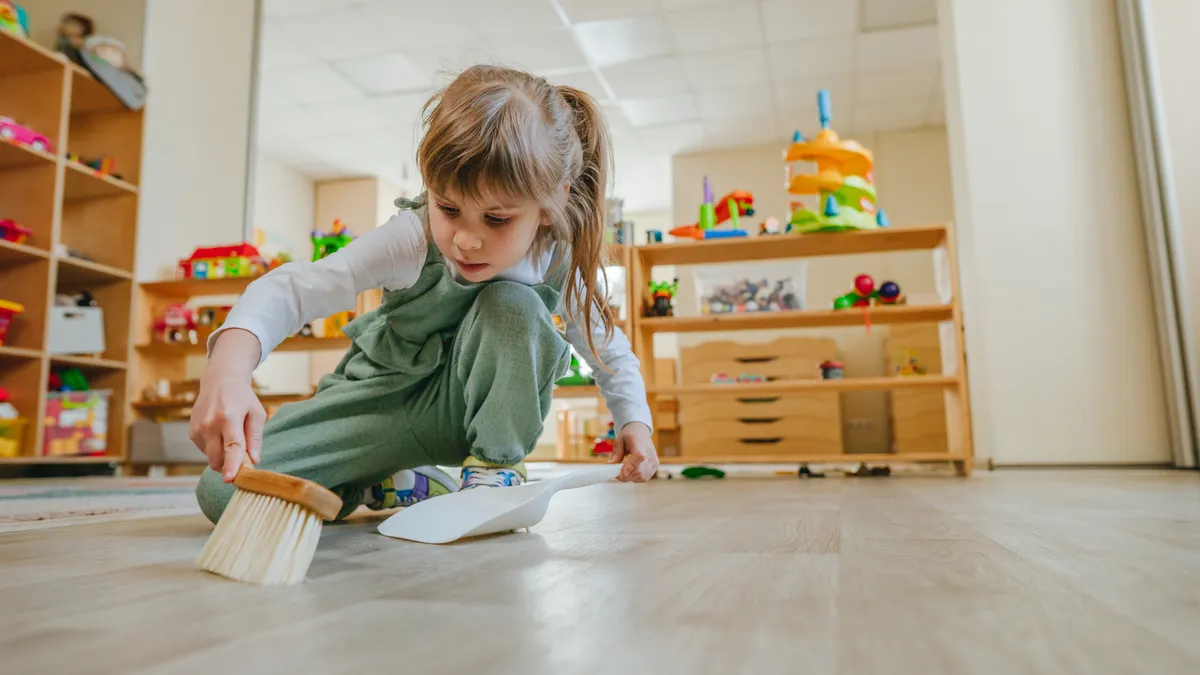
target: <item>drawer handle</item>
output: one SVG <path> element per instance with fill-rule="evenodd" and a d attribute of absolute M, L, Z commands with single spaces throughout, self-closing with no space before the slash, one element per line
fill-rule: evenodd
<path fill-rule="evenodd" d="M 775 417 L 742 417 L 738 418 L 739 422 L 747 424 L 767 424 L 777 422 L 782 418 L 777 416 Z"/>
<path fill-rule="evenodd" d="M 740 438 L 737 440 L 741 443 L 751 445 L 766 445 L 777 444 L 783 441 L 782 437 L 774 437 L 772 438 Z"/>
<path fill-rule="evenodd" d="M 768 363 L 777 360 L 779 357 L 770 356 L 772 357 L 735 357 L 735 361 L 739 363 Z"/>
<path fill-rule="evenodd" d="M 762 397 L 760 398 L 740 398 L 736 399 L 739 403 L 752 404 L 764 404 L 777 402 L 781 397 Z"/>

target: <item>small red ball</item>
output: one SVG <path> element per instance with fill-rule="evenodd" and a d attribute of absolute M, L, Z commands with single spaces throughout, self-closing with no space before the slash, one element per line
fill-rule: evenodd
<path fill-rule="evenodd" d="M 862 297 L 855 300 L 853 307 L 864 307 L 870 305 L 870 301 L 867 297 Z"/>
<path fill-rule="evenodd" d="M 854 286 L 860 295 L 865 296 L 871 295 L 875 289 L 875 281 L 870 275 L 862 274 L 856 277 L 854 281 Z"/>

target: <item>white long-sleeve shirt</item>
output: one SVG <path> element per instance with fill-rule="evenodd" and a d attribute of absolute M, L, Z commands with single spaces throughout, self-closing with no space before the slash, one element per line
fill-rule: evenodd
<path fill-rule="evenodd" d="M 254 333 L 261 345 L 261 361 L 287 337 L 299 331 L 306 322 L 354 308 L 358 294 L 369 289 L 403 290 L 415 284 L 424 265 L 429 245 L 421 219 L 411 210 L 401 210 L 381 226 L 361 236 L 341 250 L 317 262 L 293 262 L 280 267 L 250 284 L 230 313 L 220 330 L 214 332 L 208 342 L 209 353 L 219 333 L 234 327 Z M 591 354 L 580 316 L 566 312 L 561 297 L 554 313 L 564 317 L 567 340 L 591 368 L 618 430 L 631 421 L 641 422 L 652 428 L 652 420 L 638 358 L 633 354 L 627 337 L 618 329 L 606 343 L 602 324 L 597 318 L 590 327 L 598 354 L 612 372 L 605 371 Z M 530 285 L 542 283 L 553 261 L 553 250 L 536 260 L 532 253 L 514 266 L 499 273 L 495 278 Z M 453 261 L 445 258 L 445 263 L 455 272 Z"/>

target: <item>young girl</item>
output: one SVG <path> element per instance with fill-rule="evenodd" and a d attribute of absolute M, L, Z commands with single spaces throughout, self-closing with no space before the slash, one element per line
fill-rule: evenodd
<path fill-rule="evenodd" d="M 599 284 L 610 145 L 600 111 L 588 95 L 509 68 L 477 66 L 465 71 L 426 104 L 418 161 L 427 190 L 417 201 L 397 200 L 400 211 L 386 223 L 320 262 L 287 264 L 252 283 L 209 343 L 209 359 L 193 411 L 190 436 L 210 461 L 196 491 L 203 512 L 216 523 L 233 492 L 232 481 L 246 452 L 260 468 L 307 478 L 331 488 L 345 500 L 340 519 L 362 504 L 381 510 L 457 490 L 521 484 L 527 478 L 522 462 L 540 437 L 555 381 L 567 371 L 570 342 L 591 366 L 619 430 L 612 461 L 623 461 L 620 480 L 644 482 L 658 468 L 644 383 L 627 339 L 613 328 Z M 383 287 L 382 306 L 344 327 L 354 344 L 333 373 L 323 378 L 313 399 L 284 406 L 264 425 L 265 413 L 251 389 L 251 374 L 269 352 L 308 321 L 352 308 L 360 291 Z M 433 466 L 462 466 L 461 484 Z M 552 314 L 565 315 L 565 338 L 555 326 Z"/>

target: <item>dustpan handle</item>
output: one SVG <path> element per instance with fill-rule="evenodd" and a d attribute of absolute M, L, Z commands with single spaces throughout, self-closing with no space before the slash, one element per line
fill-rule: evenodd
<path fill-rule="evenodd" d="M 602 466 L 592 467 L 582 470 L 571 472 L 557 479 L 559 489 L 571 489 L 600 483 L 615 479 L 619 474 L 623 464 L 607 464 Z"/>

